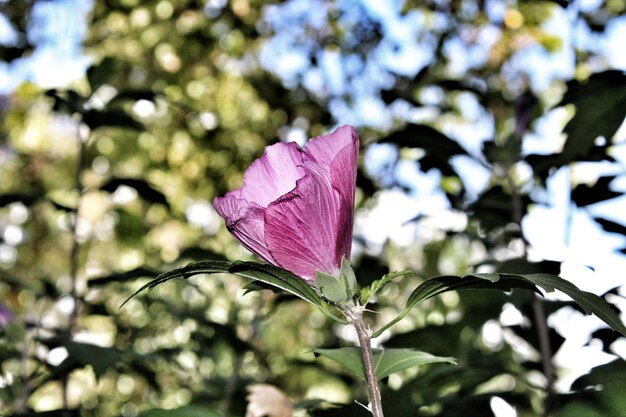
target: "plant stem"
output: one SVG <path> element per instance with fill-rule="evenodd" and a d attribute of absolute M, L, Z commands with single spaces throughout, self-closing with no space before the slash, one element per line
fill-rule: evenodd
<path fill-rule="evenodd" d="M 360 313 L 356 313 L 351 321 L 356 330 L 358 338 L 364 366 L 370 402 L 370 410 L 373 416 L 374 417 L 384 417 L 380 392 L 374 368 L 373 357 L 371 345 L 371 337 L 370 333 L 366 328 Z"/>
<path fill-rule="evenodd" d="M 75 185 L 78 197 L 71 228 L 72 240 L 72 244 L 70 256 L 70 268 L 71 290 L 70 295 L 73 300 L 73 307 L 70 315 L 68 328 L 70 335 L 70 339 L 75 329 L 80 309 L 80 296 L 78 286 L 78 276 L 80 244 L 78 233 L 78 225 L 81 213 L 81 202 L 84 190 L 81 180 L 81 176 L 84 169 L 85 159 L 85 145 L 86 139 L 81 129 L 81 122 L 77 121 L 77 132 L 78 148 L 77 163 L 75 177 Z"/>
<path fill-rule="evenodd" d="M 73 214 L 73 219 L 71 227 L 72 244 L 70 255 L 70 271 L 69 271 L 71 283 L 70 295 L 73 301 L 72 309 L 69 316 L 67 332 L 67 341 L 71 341 L 76 328 L 80 309 L 80 297 L 78 285 L 79 277 L 78 278 L 80 243 L 78 233 L 78 224 L 80 217 L 80 209 L 82 197 L 84 190 L 81 180 L 81 176 L 84 169 L 85 157 L 85 144 L 86 140 L 81 129 L 81 120 L 77 120 L 77 130 L 78 150 L 75 177 L 75 188 L 77 192 L 77 198 L 76 207 Z M 62 396 L 65 409 L 69 409 L 69 398 L 68 394 L 69 374 L 62 378 Z"/>
<path fill-rule="evenodd" d="M 549 335 L 549 329 L 546 322 L 546 318 L 542 303 L 536 294 L 533 294 L 533 301 L 532 305 L 534 317 L 537 328 L 542 365 L 543 372 L 546 378 L 546 397 L 544 401 L 544 415 L 550 415 L 553 407 L 555 392 L 554 386 L 555 380 L 555 372 L 551 357 L 552 351 Z"/>
<path fill-rule="evenodd" d="M 544 401 L 544 415 L 550 415 L 554 402 L 555 390 L 554 386 L 555 382 L 555 374 L 554 365 L 552 361 L 552 348 L 550 343 L 549 332 L 546 315 L 540 300 L 536 294 L 533 294 L 532 309 L 537 332 L 542 363 L 542 369 L 543 373 L 546 378 L 546 397 Z M 507 178 L 511 191 L 514 223 L 518 226 L 522 241 L 523 255 L 523 259 L 527 261 L 528 253 L 527 243 L 523 235 L 522 228 L 523 209 L 522 204 L 522 199 L 518 188 L 512 176 L 510 168 L 507 171 Z"/>

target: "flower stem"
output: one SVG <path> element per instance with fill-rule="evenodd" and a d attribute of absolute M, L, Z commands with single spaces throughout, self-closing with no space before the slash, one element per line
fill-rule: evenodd
<path fill-rule="evenodd" d="M 351 321 L 356 330 L 358 336 L 365 372 L 370 402 L 370 410 L 373 416 L 374 417 L 384 417 L 380 392 L 374 368 L 373 357 L 371 345 L 371 337 L 370 333 L 366 328 L 361 315 L 357 314 Z"/>

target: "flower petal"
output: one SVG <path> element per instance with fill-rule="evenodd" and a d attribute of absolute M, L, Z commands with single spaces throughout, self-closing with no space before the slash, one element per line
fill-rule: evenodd
<path fill-rule="evenodd" d="M 352 126 L 341 126 L 331 133 L 326 135 L 310 139 L 307 144 L 303 152 L 303 161 L 314 161 L 319 167 L 327 167 L 329 170 L 332 163 L 336 158 L 340 151 L 350 145 L 354 151 L 353 167 L 356 173 L 356 160 L 358 153 L 359 140 L 356 132 Z"/>
<path fill-rule="evenodd" d="M 295 142 L 288 143 L 277 143 L 266 148 L 263 156 L 253 162 L 244 175 L 241 197 L 249 202 L 253 202 L 262 207 L 266 207 L 274 200 L 294 189 L 297 180 L 305 174 L 301 166 L 302 162 L 302 151 Z"/>
<path fill-rule="evenodd" d="M 230 232 L 245 248 L 261 257 L 268 262 L 275 264 L 276 262 L 272 257 L 265 243 L 264 232 L 264 209 L 253 203 L 250 203 L 238 197 L 240 190 L 227 193 L 223 198 L 219 197 L 215 198 L 213 205 L 218 214 L 225 219 L 227 228 Z"/>
<path fill-rule="evenodd" d="M 332 133 L 310 140 L 305 149 L 303 158 L 305 169 L 315 173 L 329 182 L 329 188 L 336 201 L 329 214 L 331 223 L 331 228 L 335 233 L 334 243 L 336 264 L 340 266 L 342 257 L 349 259 L 351 250 L 354 212 L 354 205 L 359 145 L 359 137 L 352 126 L 341 126 Z"/>
<path fill-rule="evenodd" d="M 329 220 L 330 212 L 335 205 L 331 200 L 332 196 L 325 185 L 319 182 L 315 176 L 308 174 L 299 180 L 294 190 L 268 206 L 265 212 L 265 241 L 272 257 L 279 266 L 288 270 L 308 281 L 315 281 L 315 272 L 319 270 L 331 274 L 335 274 L 340 270 L 335 261 L 335 240 L 333 231 Z"/>
<path fill-rule="evenodd" d="M 335 261 L 339 266 L 343 257 L 350 259 L 354 218 L 355 190 L 356 186 L 358 146 L 358 136 L 355 142 L 351 143 L 341 150 L 331 165 L 331 182 L 333 190 L 337 193 L 339 200 L 337 207 L 336 223 L 334 223 L 332 228 L 335 233 Z"/>

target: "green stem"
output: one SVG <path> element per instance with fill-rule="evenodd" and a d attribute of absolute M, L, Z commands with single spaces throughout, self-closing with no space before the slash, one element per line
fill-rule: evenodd
<path fill-rule="evenodd" d="M 370 410 L 373 416 L 374 417 L 384 417 L 379 387 L 375 372 L 371 344 L 371 336 L 363 321 L 361 313 L 357 311 L 352 318 L 351 322 L 357 333 L 365 371 L 366 380 L 370 402 Z"/>

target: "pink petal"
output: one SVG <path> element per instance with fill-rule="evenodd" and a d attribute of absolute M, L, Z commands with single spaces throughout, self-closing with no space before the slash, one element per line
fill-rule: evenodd
<path fill-rule="evenodd" d="M 237 198 L 240 190 L 227 193 L 223 198 L 219 197 L 215 198 L 213 205 L 219 215 L 225 219 L 227 228 L 231 233 L 245 248 L 271 263 L 276 264 L 265 244 L 264 233 L 264 209 L 253 203 Z"/>
<path fill-rule="evenodd" d="M 280 143 L 266 148 L 264 155 L 253 163 L 244 174 L 244 184 L 242 188 L 215 199 L 214 205 L 219 214 L 226 219 L 227 228 L 245 247 L 269 262 L 286 269 L 312 283 L 318 270 L 335 275 L 340 270 L 342 257 L 350 257 L 354 211 L 354 200 L 359 139 L 352 127 L 344 126 L 327 135 L 312 139 L 303 152 L 295 143 Z"/>
<path fill-rule="evenodd" d="M 351 146 L 354 152 L 354 158 L 352 161 L 356 170 L 356 161 L 358 154 L 359 139 L 357 134 L 353 127 L 349 126 L 341 126 L 334 131 L 327 135 L 322 136 L 309 140 L 304 150 L 303 161 L 313 161 L 320 166 L 324 166 L 329 168 L 333 161 L 341 150 L 347 146 Z"/>
<path fill-rule="evenodd" d="M 357 171 L 356 173 L 358 150 L 358 136 L 355 141 L 341 150 L 331 165 L 331 182 L 333 190 L 337 193 L 339 201 L 336 208 L 337 215 L 336 221 L 333 225 L 333 229 L 335 233 L 335 261 L 337 265 L 341 264 L 342 257 L 350 258 L 354 217 L 355 192 Z"/>
<path fill-rule="evenodd" d="M 305 174 L 301 167 L 302 161 L 302 152 L 296 142 L 278 143 L 266 148 L 263 156 L 252 163 L 245 173 L 241 193 L 241 198 L 254 203 L 262 207 L 266 207 L 272 202 L 295 188 L 297 180 Z"/>
<path fill-rule="evenodd" d="M 359 147 L 359 137 L 352 126 L 342 126 L 330 134 L 313 139 L 308 144 L 304 151 L 304 168 L 315 173 L 329 183 L 329 188 L 335 199 L 334 205 L 328 214 L 332 229 L 335 233 L 334 246 L 336 250 L 335 257 L 336 264 L 340 265 L 342 256 L 349 259 L 351 250 L 354 210 L 354 204 L 357 169 L 357 162 Z"/>
<path fill-rule="evenodd" d="M 306 175 L 297 182 L 296 189 L 268 206 L 265 212 L 265 241 L 272 256 L 280 267 L 284 268 L 309 281 L 314 281 L 315 272 L 319 270 L 333 274 L 340 270 L 335 262 L 334 232 L 328 217 L 334 205 L 332 194 L 329 194 L 326 185 L 320 182 L 312 175 Z"/>

